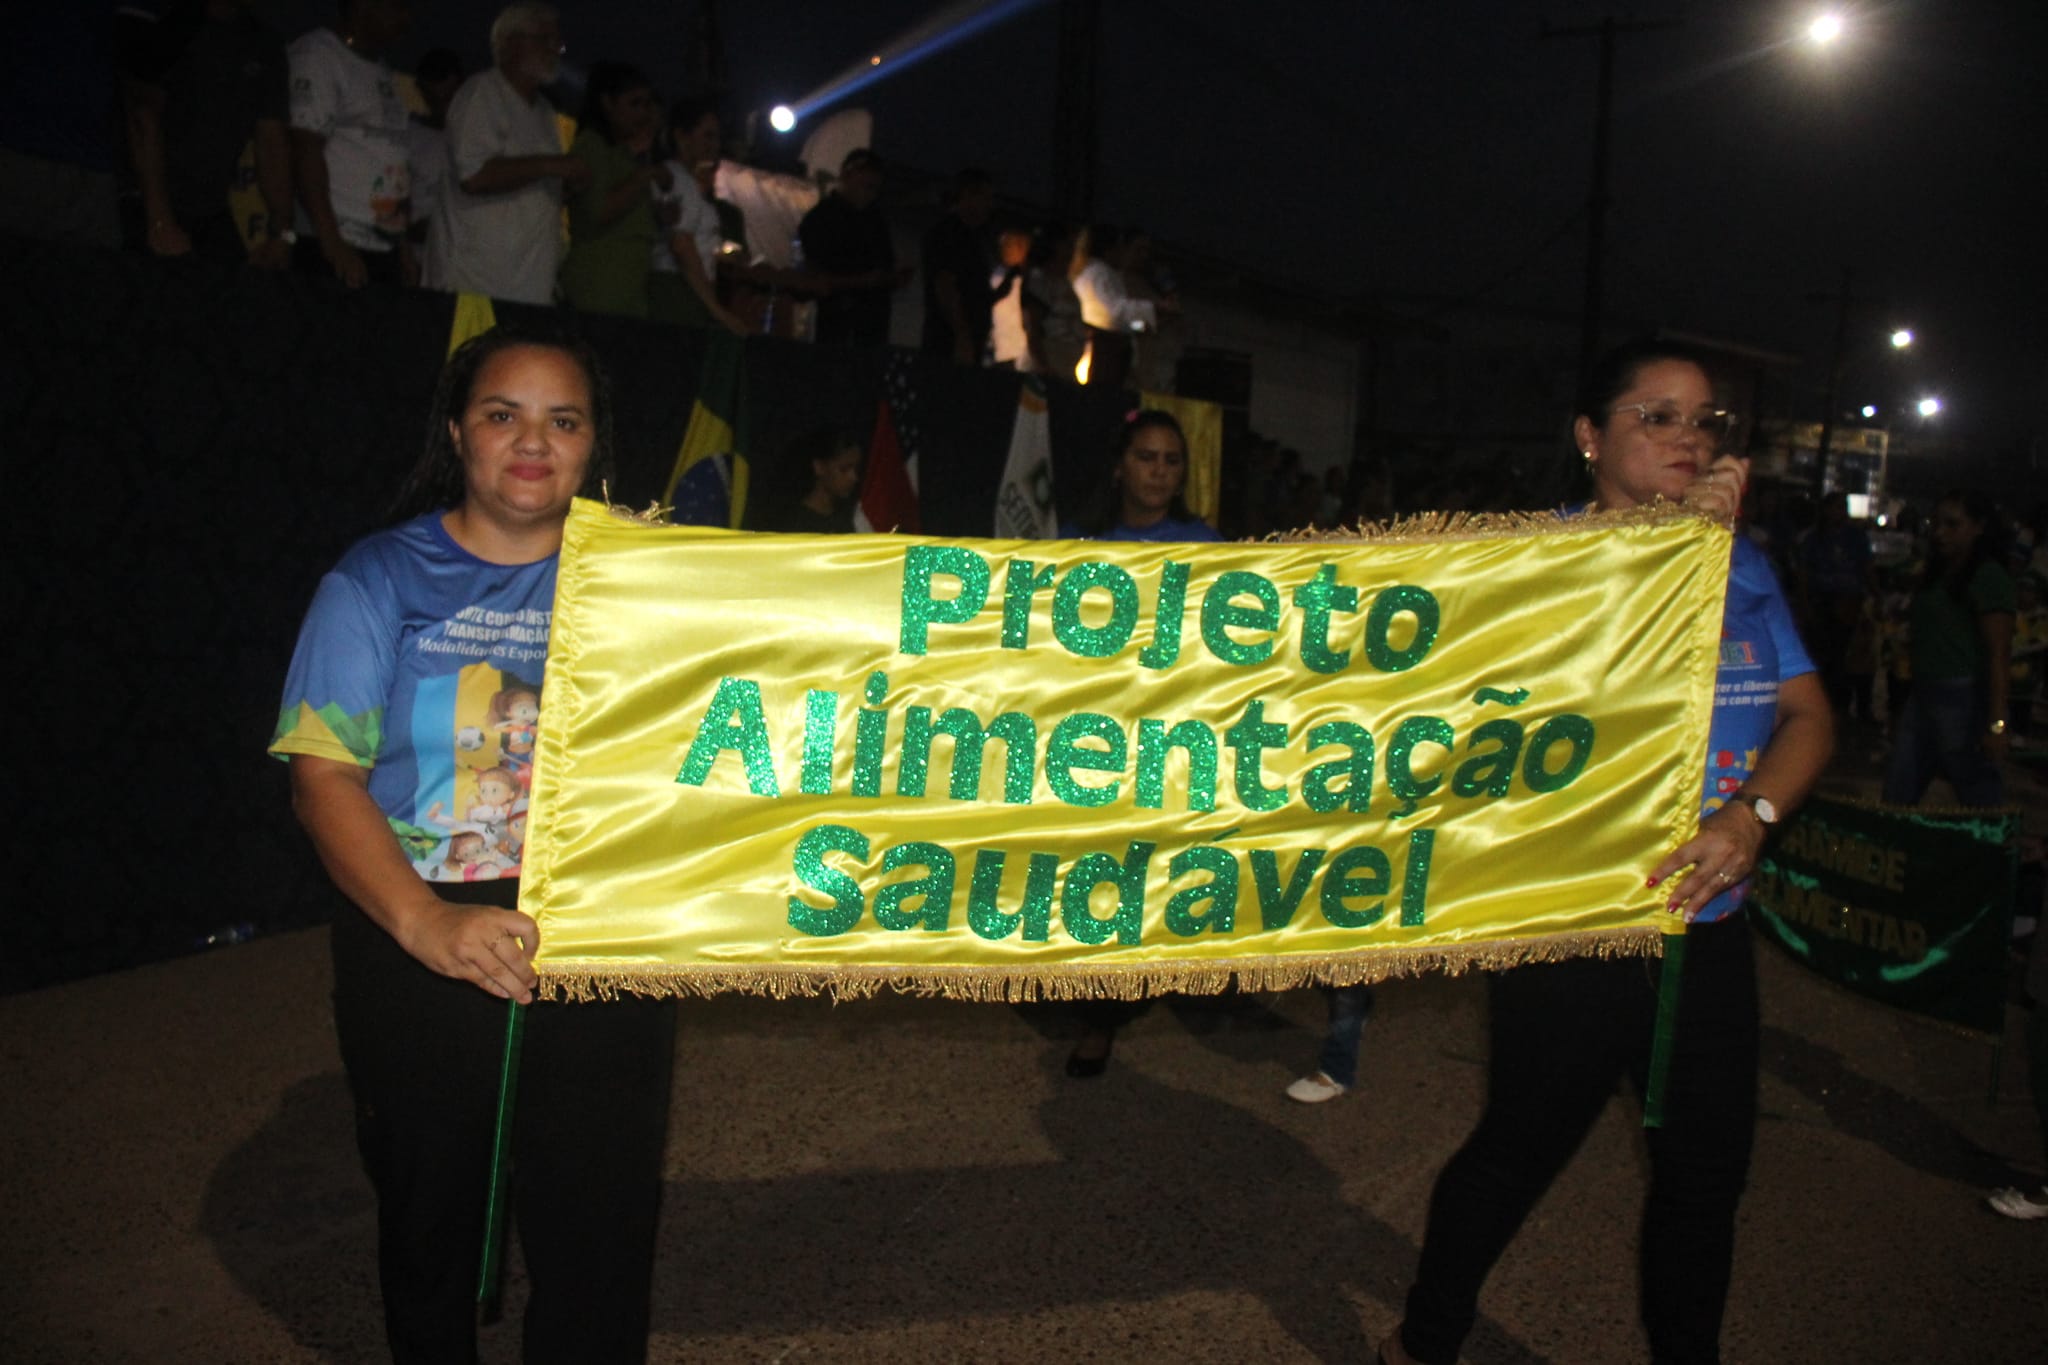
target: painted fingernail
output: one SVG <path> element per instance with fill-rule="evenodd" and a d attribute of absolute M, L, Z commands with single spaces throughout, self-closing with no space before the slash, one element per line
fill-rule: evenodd
<path fill-rule="evenodd" d="M 1658 884 L 1659 878 L 1653 875 L 1649 877 L 1646 883 L 1646 888 L 1655 888 Z"/>

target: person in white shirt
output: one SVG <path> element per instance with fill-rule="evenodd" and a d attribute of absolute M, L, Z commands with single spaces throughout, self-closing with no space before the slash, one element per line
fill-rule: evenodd
<path fill-rule="evenodd" d="M 1082 320 L 1088 329 L 1090 365 L 1087 383 L 1115 388 L 1123 385 L 1130 372 L 1133 359 L 1132 335 L 1157 328 L 1160 303 L 1133 295 L 1121 270 L 1122 232 L 1109 224 L 1096 224 L 1086 230 L 1076 254 L 1078 266 L 1071 280 L 1080 303 Z"/>
<path fill-rule="evenodd" d="M 652 251 L 649 297 L 650 316 L 655 320 L 697 326 L 719 325 L 739 336 L 747 333 L 743 322 L 720 302 L 717 290 L 717 264 L 723 241 L 718 212 L 696 177 L 706 162 L 715 167 L 721 149 L 720 120 L 708 101 L 684 97 L 671 108 L 669 132 L 673 153 L 669 186 L 655 185 L 651 191 L 660 230 Z"/>
<path fill-rule="evenodd" d="M 988 361 L 997 367 L 1030 372 L 1034 365 L 1029 346 L 1030 305 L 1025 285 L 1025 271 L 1033 238 L 1029 230 L 1017 224 L 1006 225 L 998 235 L 998 261 L 990 273 L 989 291 L 993 300 Z"/>
<path fill-rule="evenodd" d="M 447 123 L 448 163 L 440 201 L 429 227 L 422 282 L 430 287 L 540 305 L 552 303 L 562 245 L 560 211 L 562 187 L 580 188 L 589 174 L 584 162 L 563 150 L 553 108 L 539 90 L 557 75 L 562 44 L 555 8 L 547 4 L 519 3 L 503 9 L 491 27 L 492 67 L 465 82 L 450 106 Z"/>
<path fill-rule="evenodd" d="M 405 243 L 411 185 L 407 114 L 382 55 L 410 29 L 410 0 L 344 0 L 336 25 L 311 30 L 289 46 L 291 143 L 294 181 L 299 195 L 294 263 L 308 273 L 331 273 L 352 289 L 371 279 L 394 284 L 409 274 L 410 252 Z"/>

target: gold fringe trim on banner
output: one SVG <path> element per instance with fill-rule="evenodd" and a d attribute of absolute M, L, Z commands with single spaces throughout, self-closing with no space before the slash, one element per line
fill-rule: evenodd
<path fill-rule="evenodd" d="M 615 963 L 589 969 L 570 962 L 539 965 L 541 999 L 585 1002 L 627 995 L 702 999 L 728 992 L 783 998 L 829 995 L 835 1001 L 873 998 L 885 988 L 900 994 L 989 1003 L 1110 999 L 1137 1000 L 1169 994 L 1216 994 L 1233 986 L 1246 991 L 1273 992 L 1314 985 L 1337 986 L 1364 984 L 1440 971 L 1448 975 L 1589 957 L 1659 957 L 1665 933 L 1654 926 L 1423 947 L 1120 966 L 1089 965 L 916 967 L 884 964 L 731 966 Z"/>
<path fill-rule="evenodd" d="M 1555 511 L 1451 512 L 1421 512 L 1381 522 L 1363 522 L 1331 529 L 1306 528 L 1266 536 L 1266 543 L 1351 542 L 1379 545 L 1525 537 L 1661 523 L 1689 519 L 1706 521 L 1726 528 L 1729 523 L 1697 509 L 1660 499 L 1628 509 L 1590 511 L 1568 515 Z"/>

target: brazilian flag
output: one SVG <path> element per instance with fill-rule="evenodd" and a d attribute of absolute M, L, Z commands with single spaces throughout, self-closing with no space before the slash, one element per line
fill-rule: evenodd
<path fill-rule="evenodd" d="M 708 335 L 709 346 L 699 387 L 674 468 L 662 500 L 670 509 L 674 523 L 741 528 L 748 485 L 748 464 L 744 452 L 750 440 L 746 413 L 746 353 L 742 339 L 719 330 Z"/>

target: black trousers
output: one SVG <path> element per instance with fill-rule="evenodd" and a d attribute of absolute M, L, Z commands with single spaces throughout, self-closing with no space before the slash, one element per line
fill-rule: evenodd
<path fill-rule="evenodd" d="M 340 912 L 333 929 L 337 1028 L 356 1110 L 357 1141 L 378 1200 L 380 1281 L 391 1353 L 397 1362 L 470 1362 L 476 1360 L 476 1298 L 508 1003 L 427 970 L 353 907 Z M 531 1287 L 523 1326 L 526 1362 L 637 1362 L 645 1359 L 651 1281 L 673 1063 L 674 1002 L 626 998 L 602 1003 L 536 1003 L 528 1007 L 512 1143 L 512 1209 Z M 510 905 L 516 882 L 440 888 L 447 898 Z"/>
<path fill-rule="evenodd" d="M 1476 1318 L 1479 1289 L 1527 1215 L 1580 1145 L 1624 1075 L 1641 1090 L 1647 1078 L 1661 965 L 1652 959 L 1579 960 L 1514 969 L 1490 979 L 1491 1052 L 1485 1110 L 1475 1130 L 1442 1172 L 1434 1189 L 1417 1277 L 1408 1294 L 1401 1343 L 1416 1362 L 1453 1363 Z M 1759 1032 L 1756 980 L 1749 926 L 1739 914 L 1689 932 L 1662 1128 L 1646 1130 L 1651 1178 L 1640 1235 L 1641 1306 L 1654 1362 L 1718 1362 L 1720 1328 L 1732 1264 L 1735 1213 L 1745 1185 L 1755 1129 Z"/>

